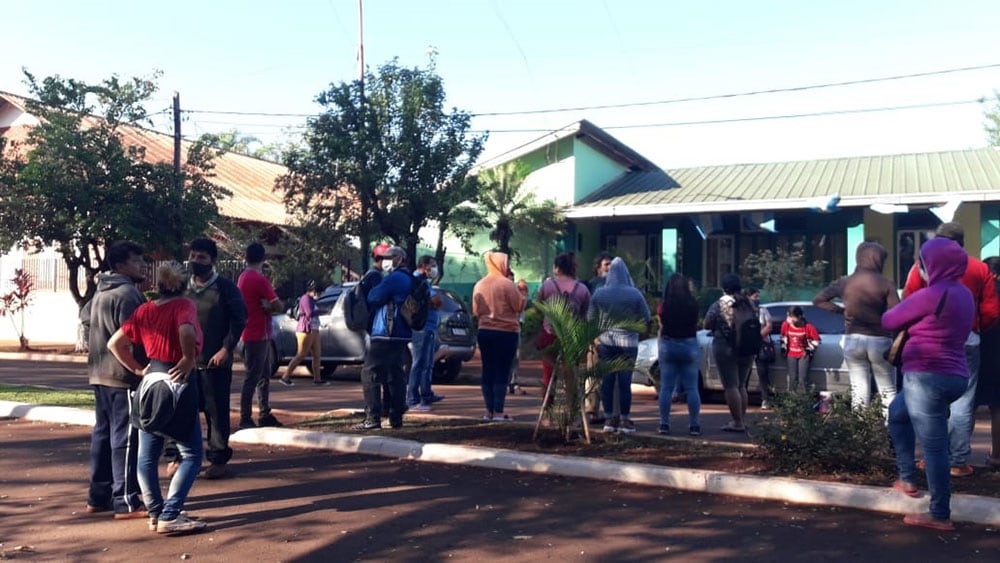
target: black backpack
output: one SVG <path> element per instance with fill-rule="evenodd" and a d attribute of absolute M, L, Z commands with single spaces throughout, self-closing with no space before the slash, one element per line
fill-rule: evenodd
<path fill-rule="evenodd" d="M 423 277 L 414 277 L 410 292 L 400 307 L 400 315 L 404 323 L 412 330 L 422 330 L 426 324 L 429 313 L 431 293 L 430 290 L 430 283 Z"/>
<path fill-rule="evenodd" d="M 345 323 L 348 329 L 355 331 L 366 331 L 370 329 L 370 320 L 371 316 L 367 302 L 367 297 L 362 294 L 362 284 L 358 283 L 351 291 L 345 292 L 344 297 L 345 301 L 344 312 Z"/>
<path fill-rule="evenodd" d="M 738 296 L 732 305 L 733 325 L 726 333 L 727 339 L 737 357 L 756 356 L 761 349 L 764 340 L 761 334 L 761 327 L 758 310 L 746 297 Z"/>

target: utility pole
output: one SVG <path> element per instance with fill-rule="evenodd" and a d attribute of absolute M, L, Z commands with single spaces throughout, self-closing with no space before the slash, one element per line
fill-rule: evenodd
<path fill-rule="evenodd" d="M 359 64 L 359 114 L 361 121 L 360 127 L 365 127 L 365 77 L 364 54 L 363 25 L 363 0 L 358 0 L 359 42 L 357 56 Z M 363 195 L 361 201 L 361 226 L 359 240 L 361 251 L 360 272 L 362 277 L 368 268 L 370 253 L 370 241 L 368 225 L 369 208 Z"/>
<path fill-rule="evenodd" d="M 178 199 L 177 225 L 176 225 L 178 245 L 183 245 L 183 230 L 181 226 L 181 219 L 183 212 L 183 188 L 181 174 L 181 118 L 179 92 L 175 91 L 173 95 L 174 148 L 173 161 L 174 186 Z"/>

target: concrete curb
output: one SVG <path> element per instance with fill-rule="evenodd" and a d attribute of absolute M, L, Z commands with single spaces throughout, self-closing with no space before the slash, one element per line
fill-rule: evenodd
<path fill-rule="evenodd" d="M 72 355 L 43 352 L 0 352 L 0 359 L 7 360 L 34 361 L 44 362 L 87 363 L 87 355 Z"/>
<path fill-rule="evenodd" d="M 812 481 L 780 477 L 766 477 L 730 474 L 722 472 L 540 454 L 471 446 L 422 442 L 382 436 L 344 434 L 276 428 L 256 428 L 237 431 L 230 437 L 233 443 L 278 445 L 319 449 L 440 463 L 467 465 L 494 469 L 598 479 L 708 493 L 802 504 L 834 506 L 897 514 L 926 511 L 928 498 L 913 499 L 888 488 Z M 0 417 L 15 417 L 30 420 L 83 425 L 94 425 L 93 411 L 63 407 L 47 407 L 0 400 Z M 958 494 L 951 497 L 952 520 L 957 521 L 1000 526 L 1000 499 Z"/>

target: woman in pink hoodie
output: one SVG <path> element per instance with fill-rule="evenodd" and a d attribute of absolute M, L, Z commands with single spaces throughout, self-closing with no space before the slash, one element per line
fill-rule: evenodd
<path fill-rule="evenodd" d="M 483 420 L 496 421 L 508 421 L 513 419 L 504 412 L 508 376 L 517 350 L 520 328 L 519 316 L 526 306 L 528 289 L 523 279 L 516 285 L 508 278 L 509 268 L 509 258 L 507 254 L 498 252 L 486 252 L 484 259 L 488 274 L 477 282 L 473 290 L 472 307 L 473 314 L 478 318 L 478 331 L 477 338 L 482 364 L 482 376 L 481 387 L 486 408 Z"/>

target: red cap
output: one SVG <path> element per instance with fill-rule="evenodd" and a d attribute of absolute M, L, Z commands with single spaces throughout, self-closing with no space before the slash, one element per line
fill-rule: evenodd
<path fill-rule="evenodd" d="M 386 243 L 382 243 L 375 246 L 372 252 L 373 257 L 377 258 L 382 257 L 385 253 L 392 245 Z"/>

